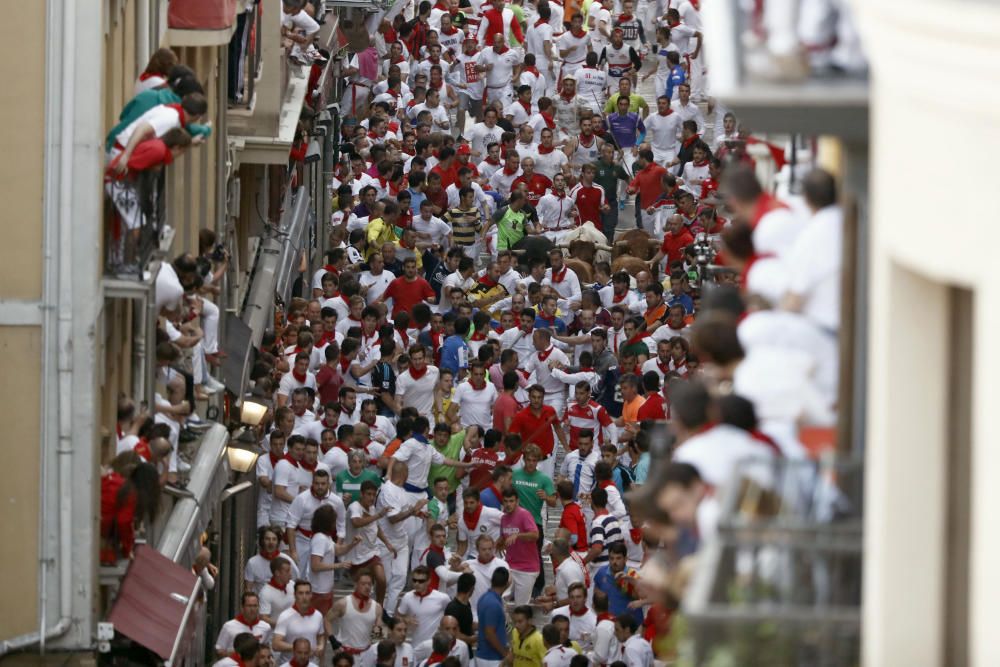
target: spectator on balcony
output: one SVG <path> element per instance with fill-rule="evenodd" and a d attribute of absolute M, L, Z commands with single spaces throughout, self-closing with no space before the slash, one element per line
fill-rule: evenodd
<path fill-rule="evenodd" d="M 186 95 L 193 93 L 204 94 L 204 91 L 193 70 L 183 65 L 176 65 L 170 70 L 166 86 L 147 90 L 137 95 L 124 106 L 119 116 L 119 122 L 110 130 L 105 140 L 105 150 L 110 151 L 114 144 L 116 137 L 128 126 L 151 109 L 160 105 L 171 104 L 179 104 Z M 208 136 L 211 131 L 211 126 L 189 122 L 185 129 L 194 136 Z"/>
<path fill-rule="evenodd" d="M 119 175 L 126 172 L 128 163 L 137 147 L 148 139 L 161 138 L 170 130 L 176 128 L 185 128 L 206 114 L 208 107 L 205 97 L 199 93 L 190 93 L 183 98 L 180 104 L 162 104 L 151 108 L 130 124 L 115 137 L 115 141 L 108 155 L 109 163 L 121 154 L 122 156 L 113 169 L 113 173 Z M 203 140 L 200 134 L 198 142 Z"/>
<path fill-rule="evenodd" d="M 159 475 L 154 465 L 142 461 L 135 465 L 127 476 L 113 470 L 101 478 L 101 534 L 102 542 L 101 557 L 102 563 L 112 564 L 120 558 L 131 558 L 133 554 L 136 527 L 144 523 L 151 524 L 156 518 L 159 509 L 160 495 Z"/>
<path fill-rule="evenodd" d="M 282 10 L 281 31 L 282 37 L 294 43 L 290 52 L 290 59 L 297 64 L 309 64 L 323 58 L 312 42 L 320 30 L 320 26 L 306 9 L 306 0 L 282 0 Z"/>
<path fill-rule="evenodd" d="M 159 48 L 153 53 L 144 70 L 139 76 L 135 84 L 135 96 L 145 91 L 161 87 L 167 84 L 170 72 L 178 63 L 177 55 L 170 48 Z"/>

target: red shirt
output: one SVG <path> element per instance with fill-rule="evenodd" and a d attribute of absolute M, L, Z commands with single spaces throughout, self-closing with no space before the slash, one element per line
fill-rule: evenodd
<path fill-rule="evenodd" d="M 526 180 L 524 176 L 517 177 L 512 183 L 511 188 L 512 192 L 516 187 L 518 183 L 525 183 L 527 187 L 526 192 L 526 197 L 528 201 L 533 207 L 537 207 L 538 203 L 540 199 L 552 185 L 551 179 L 537 172 L 532 174 L 531 178 Z"/>
<path fill-rule="evenodd" d="M 647 167 L 636 173 L 629 185 L 629 191 L 639 194 L 640 205 L 644 209 L 652 207 L 662 192 L 661 177 L 668 172 L 665 168 L 654 163 L 650 163 Z"/>
<path fill-rule="evenodd" d="M 459 166 L 457 162 L 453 160 L 450 168 L 445 169 L 439 164 L 431 169 L 431 173 L 436 173 L 441 175 L 441 180 L 442 188 L 446 190 L 451 184 L 457 183 L 458 179 L 458 172 Z"/>
<path fill-rule="evenodd" d="M 440 208 L 442 212 L 448 211 L 448 199 L 447 194 L 444 189 L 442 189 L 436 192 L 425 191 L 425 194 L 428 200 L 434 205 Z"/>
<path fill-rule="evenodd" d="M 570 535 L 569 540 L 571 544 L 571 548 L 577 551 L 586 551 L 588 548 L 586 523 L 579 505 L 575 501 L 564 507 L 559 526 L 559 528 L 566 528 Z M 576 538 L 575 543 L 573 539 L 574 535 Z"/>
<path fill-rule="evenodd" d="M 391 281 L 384 293 L 384 299 L 393 298 L 392 316 L 395 317 L 397 313 L 404 311 L 409 312 L 417 304 L 428 298 L 432 298 L 436 295 L 428 282 L 423 278 L 418 276 L 411 282 L 407 281 L 404 275 Z"/>
<path fill-rule="evenodd" d="M 683 249 L 695 242 L 695 239 L 689 230 L 685 227 L 676 235 L 669 231 L 664 234 L 664 238 L 661 247 L 661 251 L 667 259 L 668 263 L 683 259 Z"/>
<path fill-rule="evenodd" d="M 664 399 L 660 393 L 650 393 L 646 395 L 646 399 L 637 412 L 637 420 L 641 422 L 645 420 L 665 420 L 666 416 L 664 403 Z"/>
<path fill-rule="evenodd" d="M 484 447 L 480 447 L 466 456 L 464 461 L 475 464 L 469 475 L 469 479 L 470 485 L 478 491 L 481 491 L 490 485 L 492 481 L 492 472 L 499 463 L 499 455 L 496 449 L 488 449 Z"/>
<path fill-rule="evenodd" d="M 325 364 L 316 371 L 316 380 L 321 406 L 338 400 L 339 391 L 343 383 L 343 377 L 338 371 Z"/>
<path fill-rule="evenodd" d="M 502 392 L 494 404 L 493 411 L 493 428 L 502 432 L 506 432 L 505 425 L 505 419 L 508 417 L 513 418 L 519 410 L 520 406 L 514 397 Z"/>
<path fill-rule="evenodd" d="M 547 457 L 552 454 L 554 447 L 554 435 L 551 425 L 556 423 L 558 419 L 554 408 L 548 405 L 544 405 L 539 416 L 535 415 L 528 406 L 516 414 L 511 424 L 509 432 L 519 434 L 522 439 L 522 448 L 532 443 L 538 446 L 542 451 L 543 457 Z"/>
<path fill-rule="evenodd" d="M 606 203 L 606 199 L 604 189 L 600 186 L 596 184 L 589 186 L 578 185 L 574 191 L 576 195 L 576 203 L 580 218 L 580 224 L 589 221 L 599 230 L 602 230 L 601 221 L 601 206 Z"/>

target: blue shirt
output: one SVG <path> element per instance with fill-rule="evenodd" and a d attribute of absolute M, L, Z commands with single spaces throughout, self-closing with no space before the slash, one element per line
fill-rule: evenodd
<path fill-rule="evenodd" d="M 427 199 L 426 195 L 422 192 L 415 191 L 411 189 L 407 189 L 411 196 L 411 204 L 410 206 L 413 216 L 419 216 L 421 203 Z"/>
<path fill-rule="evenodd" d="M 630 613 L 636 620 L 641 627 L 643 620 L 643 613 L 641 608 L 629 610 L 627 605 L 634 600 L 624 594 L 616 582 L 614 576 L 610 571 L 609 565 L 604 565 L 595 573 L 594 582 L 595 587 L 605 593 L 608 597 L 609 612 L 614 616 L 619 616 Z"/>
<path fill-rule="evenodd" d="M 468 347 L 463 337 L 458 335 L 453 335 L 446 338 L 441 348 L 441 357 L 440 368 L 450 370 L 453 374 L 457 376 L 459 369 L 463 369 L 468 368 Z"/>
<path fill-rule="evenodd" d="M 684 307 L 686 313 L 689 314 L 693 313 L 694 306 L 693 305 L 693 300 L 686 294 L 682 293 L 676 296 L 672 295 L 670 297 L 667 301 L 668 308 L 673 305 L 678 303 Z"/>
<path fill-rule="evenodd" d="M 634 470 L 635 482 L 639 484 L 645 483 L 648 474 L 650 463 L 650 452 L 643 452 L 640 456 Z"/>
<path fill-rule="evenodd" d="M 500 510 L 502 510 L 501 500 L 496 495 L 491 488 L 486 488 L 480 492 L 480 501 L 485 506 Z"/>
<path fill-rule="evenodd" d="M 679 64 L 671 69 L 667 79 L 666 94 L 668 98 L 673 99 L 672 95 L 678 86 L 686 81 L 686 75 L 682 66 Z"/>
<path fill-rule="evenodd" d="M 495 591 L 490 590 L 481 597 L 477 605 L 478 623 L 478 640 L 476 646 L 476 655 L 485 660 L 501 660 L 506 656 L 497 652 L 487 639 L 485 631 L 486 627 L 493 627 L 499 641 L 504 648 L 508 647 L 505 612 L 500 596 Z"/>
<path fill-rule="evenodd" d="M 639 114 L 634 112 L 627 112 L 623 115 L 615 112 L 607 116 L 605 127 L 612 135 L 620 148 L 630 148 L 639 145 L 644 137 L 646 130 L 643 122 Z"/>
<path fill-rule="evenodd" d="M 557 333 L 562 335 L 566 333 L 567 327 L 565 323 L 561 318 L 557 317 L 551 322 L 537 314 L 535 319 L 534 328 L 541 329 L 552 329 Z"/>

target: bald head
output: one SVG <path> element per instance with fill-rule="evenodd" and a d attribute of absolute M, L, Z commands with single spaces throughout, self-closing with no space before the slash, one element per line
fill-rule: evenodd
<path fill-rule="evenodd" d="M 169 441 L 163 437 L 158 437 L 149 442 L 149 447 L 153 459 L 159 461 L 169 456 L 173 448 Z"/>

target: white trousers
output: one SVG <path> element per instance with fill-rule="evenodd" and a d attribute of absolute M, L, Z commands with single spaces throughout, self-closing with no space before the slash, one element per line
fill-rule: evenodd
<path fill-rule="evenodd" d="M 385 545 L 379 542 L 379 556 L 382 562 L 387 582 L 386 594 L 384 608 L 390 615 L 395 615 L 396 606 L 407 580 L 410 557 L 410 549 L 407 544 L 401 548 L 397 547 L 397 555 L 393 558 Z"/>
<path fill-rule="evenodd" d="M 538 572 L 525 572 L 511 569 L 510 573 L 512 581 L 512 597 L 515 605 L 524 605 L 530 602 L 535 581 L 538 577 Z"/>
<path fill-rule="evenodd" d="M 202 298 L 202 327 L 204 335 L 203 342 L 205 353 L 210 355 L 218 352 L 219 307 L 208 299 Z"/>

